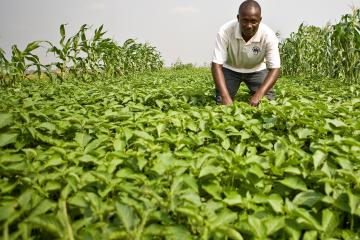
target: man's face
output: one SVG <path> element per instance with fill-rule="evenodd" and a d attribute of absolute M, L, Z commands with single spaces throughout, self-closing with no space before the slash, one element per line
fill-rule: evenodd
<path fill-rule="evenodd" d="M 247 7 L 249 8 L 242 9 L 237 16 L 240 25 L 242 37 L 247 41 L 253 37 L 256 33 L 259 27 L 259 25 L 262 19 L 261 16 L 260 11 L 254 7 Z"/>

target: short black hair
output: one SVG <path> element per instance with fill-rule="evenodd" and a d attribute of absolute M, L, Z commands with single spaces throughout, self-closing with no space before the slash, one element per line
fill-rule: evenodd
<path fill-rule="evenodd" d="M 249 7 L 253 7 L 259 10 L 259 11 L 261 15 L 261 8 L 258 2 L 254 0 L 245 0 L 244 3 L 243 1 L 239 7 L 239 11 L 238 11 L 240 15 L 241 10 Z"/>

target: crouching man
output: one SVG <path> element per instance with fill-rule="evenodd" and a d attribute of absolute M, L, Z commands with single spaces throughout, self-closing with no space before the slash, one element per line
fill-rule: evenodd
<path fill-rule="evenodd" d="M 280 70 L 279 40 L 273 30 L 261 22 L 261 7 L 255 0 L 246 0 L 240 5 L 237 17 L 237 20 L 233 20 L 223 25 L 220 29 L 217 35 L 211 69 L 216 89 L 216 100 L 218 104 L 231 105 L 242 81 L 246 84 L 250 91 L 251 96 L 249 104 L 256 107 L 264 96 L 271 100 L 275 98 L 275 94 L 273 87 L 279 76 Z"/>

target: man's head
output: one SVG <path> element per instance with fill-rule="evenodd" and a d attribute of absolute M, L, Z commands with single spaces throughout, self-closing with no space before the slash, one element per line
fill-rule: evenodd
<path fill-rule="evenodd" d="M 243 37 L 246 41 L 250 40 L 256 33 L 258 29 L 260 23 L 262 19 L 261 14 L 261 8 L 259 4 L 255 1 L 253 0 L 246 0 L 240 5 L 239 10 L 237 17 L 240 25 L 241 33 Z"/>

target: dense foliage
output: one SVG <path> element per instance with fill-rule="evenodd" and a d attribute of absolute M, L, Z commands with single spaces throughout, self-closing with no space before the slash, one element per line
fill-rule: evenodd
<path fill-rule="evenodd" d="M 58 45 L 52 43 L 48 41 L 36 41 L 29 43 L 22 52 L 16 45 L 12 45 L 12 54 L 11 59 L 7 59 L 4 52 L 0 47 L 0 84 L 5 85 L 11 85 L 37 73 L 39 79 L 43 74 L 52 79 L 61 79 L 75 77 L 80 81 L 98 80 L 100 78 L 104 78 L 120 76 L 139 72 L 157 70 L 162 69 L 163 63 L 160 54 L 155 48 L 146 43 L 145 44 L 137 43 L 132 38 L 125 41 L 122 46 L 117 44 L 115 41 L 109 38 L 104 38 L 105 33 L 102 26 L 95 30 L 92 37 L 87 37 L 88 25 L 83 25 L 77 33 L 70 37 L 66 37 L 65 25 L 60 25 L 60 32 L 61 37 Z M 43 64 L 35 53 L 33 53 L 41 47 L 47 49 L 47 53 L 54 55 L 56 61 L 49 64 Z"/>
<path fill-rule="evenodd" d="M 359 239 L 360 213 L 360 91 L 359 85 L 345 86 L 335 81 L 325 86 L 320 82 L 291 78 L 281 78 L 277 84 L 278 100 L 271 102 L 264 101 L 257 109 L 247 105 L 248 95 L 243 87 L 234 105 L 229 107 L 215 105 L 213 98 L 213 85 L 209 69 L 166 70 L 118 79 L 107 79 L 86 83 L 71 79 L 61 84 L 44 81 L 28 81 L 0 91 L 0 230 L 4 239 L 238 239 Z"/>
<path fill-rule="evenodd" d="M 0 87 L 0 231 L 3 239 L 238 239 L 334 239 L 355 240 L 360 238 L 360 87 L 356 82 L 359 78 L 359 9 L 352 14 L 344 16 L 339 24 L 322 29 L 303 25 L 282 44 L 283 73 L 297 77 L 281 77 L 276 85 L 278 98 L 274 101 L 263 101 L 257 109 L 248 105 L 249 96 L 243 85 L 233 106 L 219 106 L 215 104 L 212 78 L 209 69 L 194 68 L 192 64 L 175 63 L 171 69 L 161 69 L 163 64 L 157 50 L 147 44 L 140 44 L 130 39 L 120 46 L 105 36 L 101 25 L 90 39 L 86 33 L 89 27 L 85 24 L 74 36 L 66 38 L 64 25 L 60 26 L 59 46 L 49 42 L 32 41 L 22 52 L 15 44 L 12 48 L 12 56 L 9 61 L 0 48 L 0 81 L 5 87 Z M 45 44 L 58 61 L 43 65 L 34 51 Z M 29 74 L 32 68 L 38 76 Z"/>
<path fill-rule="evenodd" d="M 321 77 L 342 79 L 348 82 L 360 82 L 360 9 L 354 9 L 352 14 L 347 14 L 342 17 L 340 22 L 334 25 L 329 25 L 323 28 L 301 24 L 297 32 L 291 34 L 291 36 L 282 43 L 281 50 L 281 55 L 284 74 L 294 76 Z"/>

